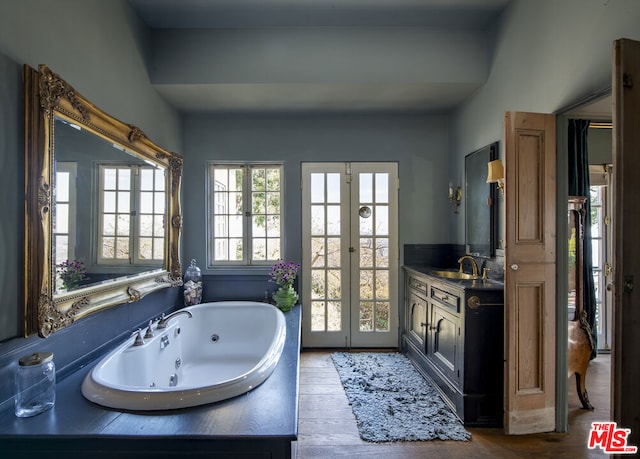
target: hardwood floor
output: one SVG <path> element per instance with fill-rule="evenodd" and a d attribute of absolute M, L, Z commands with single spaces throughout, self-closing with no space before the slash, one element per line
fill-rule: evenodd
<path fill-rule="evenodd" d="M 608 457 L 600 449 L 590 450 L 586 447 L 591 422 L 609 420 L 610 355 L 601 355 L 591 362 L 587 374 L 587 388 L 594 411 L 583 410 L 576 394 L 574 378 L 569 381 L 569 434 L 553 433 L 518 436 L 505 436 L 501 429 L 479 428 L 467 428 L 473 437 L 470 442 L 450 441 L 440 441 L 381 443 L 369 443 L 360 439 L 355 420 L 337 373 L 330 357 L 331 351 L 303 351 L 301 357 L 299 397 L 299 414 L 297 455 L 298 459 L 363 458 L 380 457 L 409 459 L 445 457 L 449 459 L 462 458 L 557 458 L 561 457 L 582 458 Z"/>

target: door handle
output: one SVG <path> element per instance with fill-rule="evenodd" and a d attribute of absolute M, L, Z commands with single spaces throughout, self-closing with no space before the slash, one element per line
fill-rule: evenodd
<path fill-rule="evenodd" d="M 513 271 L 517 271 L 519 268 L 518 264 L 513 264 L 510 267 Z"/>

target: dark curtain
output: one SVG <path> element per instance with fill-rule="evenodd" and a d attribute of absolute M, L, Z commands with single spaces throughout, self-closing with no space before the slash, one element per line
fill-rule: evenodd
<path fill-rule="evenodd" d="M 589 120 L 573 119 L 569 121 L 568 135 L 569 139 L 569 196 L 586 196 L 585 213 L 583 272 L 583 308 L 587 315 L 587 321 L 590 325 L 595 346 L 592 355 L 593 359 L 597 354 L 596 306 L 595 289 L 593 279 L 591 232 L 591 209 L 588 152 L 587 144 Z"/>

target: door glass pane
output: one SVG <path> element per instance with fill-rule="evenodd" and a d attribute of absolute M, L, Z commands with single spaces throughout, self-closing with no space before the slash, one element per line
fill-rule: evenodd
<path fill-rule="evenodd" d="M 324 191 L 325 189 L 325 185 L 324 178 L 325 174 L 315 173 L 311 173 L 311 203 L 321 203 L 325 202 L 325 195 Z"/>
<path fill-rule="evenodd" d="M 324 206 L 320 205 L 313 205 L 311 208 L 311 235 L 325 235 L 325 210 Z"/>
<path fill-rule="evenodd" d="M 311 310 L 311 330 L 316 332 L 325 331 L 325 301 L 312 301 Z"/>
<path fill-rule="evenodd" d="M 311 241 L 311 296 L 312 300 L 311 315 L 311 330 L 320 332 L 331 331 L 337 331 L 341 329 L 342 317 L 340 261 L 341 210 L 340 197 L 340 173 L 311 173 L 311 224 L 310 232 L 312 236 Z M 334 267 L 339 269 L 329 269 Z"/>
<path fill-rule="evenodd" d="M 380 235 L 389 235 L 389 228 L 388 213 L 389 209 L 387 205 L 382 206 L 378 204 L 375 208 L 374 217 L 375 215 L 375 234 Z"/>
<path fill-rule="evenodd" d="M 311 240 L 311 252 L 312 250 L 311 259 L 311 267 L 322 267 L 326 265 L 325 254 L 325 249 L 326 245 L 325 243 L 325 239 L 320 237 L 313 237 Z"/>
<path fill-rule="evenodd" d="M 323 299 L 327 297 L 325 277 L 326 272 L 321 269 L 313 269 L 311 272 L 311 295 L 312 299 Z"/>
<path fill-rule="evenodd" d="M 373 260 L 373 253 L 374 255 L 373 246 L 373 238 L 360 238 L 360 251 L 359 249 L 360 256 L 360 267 L 374 267 Z"/>
<path fill-rule="evenodd" d="M 389 267 L 389 242 L 388 238 L 376 238 L 375 265 L 378 268 L 385 268 Z"/>
<path fill-rule="evenodd" d="M 331 205 L 326 207 L 327 217 L 327 235 L 340 235 L 340 205 Z"/>
<path fill-rule="evenodd" d="M 384 270 L 376 270 L 375 289 L 375 296 L 377 300 L 385 299 L 389 299 L 389 275 L 388 271 Z"/>
<path fill-rule="evenodd" d="M 340 331 L 341 329 L 342 305 L 341 301 L 329 301 L 327 304 L 327 331 Z"/>
<path fill-rule="evenodd" d="M 375 329 L 378 331 L 390 331 L 390 303 L 386 302 L 379 302 L 376 304 L 375 315 Z"/>
<path fill-rule="evenodd" d="M 360 185 L 359 194 L 359 199 L 361 203 L 373 203 L 373 192 L 372 194 L 373 186 L 373 174 L 369 173 L 360 173 L 359 176 Z"/>
<path fill-rule="evenodd" d="M 374 212 L 372 212 L 371 216 L 367 218 L 361 217 L 359 219 L 359 235 L 373 235 L 373 224 L 375 217 Z M 356 211 L 357 213 L 357 208 Z"/>
<path fill-rule="evenodd" d="M 388 191 L 389 185 L 389 174 L 385 173 L 375 173 L 375 199 L 376 203 L 389 203 L 389 195 Z"/>
<path fill-rule="evenodd" d="M 334 173 L 326 174 L 327 184 L 326 188 L 327 190 L 327 194 L 326 203 L 340 203 L 341 188 L 340 185 L 340 174 Z"/>
<path fill-rule="evenodd" d="M 373 270 L 367 270 L 361 269 L 360 274 L 360 299 L 374 299 L 373 282 Z"/>
<path fill-rule="evenodd" d="M 326 239 L 327 248 L 326 252 L 327 260 L 327 267 L 334 267 L 332 268 L 340 267 L 341 253 L 341 249 L 340 245 L 341 243 L 341 239 L 336 237 Z"/>
<path fill-rule="evenodd" d="M 359 319 L 359 331 L 364 332 L 373 331 L 373 302 L 360 302 Z"/>

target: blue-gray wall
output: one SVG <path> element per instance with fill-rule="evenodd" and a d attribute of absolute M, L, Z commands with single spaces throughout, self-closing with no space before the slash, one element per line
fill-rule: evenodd
<path fill-rule="evenodd" d="M 153 85 L 152 34 L 137 20 L 124 0 L 24 0 L 0 3 L 0 51 L 10 59 L 0 64 L 13 77 L 0 81 L 2 131 L 0 173 L 8 198 L 0 201 L 0 247 L 4 261 L 0 266 L 0 289 L 3 293 L 0 317 L 0 340 L 17 335 L 21 300 L 22 206 L 23 173 L 21 135 L 20 110 L 19 65 L 46 63 L 94 103 L 123 121 L 140 126 L 159 146 L 185 154 L 183 197 L 184 218 L 183 261 L 195 256 L 204 269 L 205 231 L 205 165 L 209 159 L 284 160 L 286 185 L 291 192 L 298 187 L 301 161 L 399 161 L 400 184 L 400 243 L 464 243 L 464 202 L 461 214 L 454 214 L 446 199 L 448 180 L 463 183 L 465 155 L 502 137 L 503 112 L 509 110 L 552 112 L 610 84 L 612 40 L 622 37 L 640 39 L 640 3 L 636 0 L 514 0 L 489 36 L 487 64 L 465 84 L 476 84 L 479 76 L 487 80 L 457 111 L 449 115 L 275 115 L 217 116 L 194 114 L 182 119 L 156 92 Z M 67 367 L 100 346 L 179 300 L 178 289 L 169 289 L 138 304 L 118 307 L 89 317 L 44 341 L 37 339 L 15 339 L 0 345 L 0 368 L 4 368 L 20 349 L 36 345 L 63 346 L 61 365 Z M 300 258 L 300 193 L 287 193 L 286 258 Z M 409 74 L 429 75 L 438 60 L 429 60 L 407 70 Z M 227 295 L 230 289 L 217 288 L 215 272 L 204 270 L 212 284 L 206 296 Z M 166 78 L 178 62 L 167 62 L 157 79 Z M 400 81 L 402 74 L 395 67 L 392 81 Z M 251 60 L 243 60 L 233 70 L 240 71 Z M 437 45 L 426 48 L 436 57 Z M 168 32 L 155 39 L 171 38 Z M 370 42 L 377 47 L 381 38 Z"/>
<path fill-rule="evenodd" d="M 80 320 L 72 326 L 44 340 L 37 337 L 9 339 L 19 335 L 22 303 L 22 254 L 24 227 L 24 169 L 22 139 L 23 122 L 21 73 L 23 63 L 37 68 L 38 64 L 47 64 L 93 103 L 121 120 L 138 126 L 154 141 L 167 150 L 181 152 L 180 121 L 177 112 L 164 101 L 150 84 L 146 66 L 151 33 L 138 20 L 124 0 L 23 0 L 14 2 L 0 2 L 0 68 L 3 76 L 0 80 L 0 177 L 6 197 L 0 200 L 0 257 L 0 290 L 3 294 L 0 307 L 0 356 L 0 403 L 12 394 L 12 381 L 17 355 L 38 350 L 54 350 L 58 367 L 63 373 L 112 340 L 122 339 L 130 329 L 175 306 L 179 299 L 179 289 L 166 289 L 135 304 L 121 306 Z"/>
<path fill-rule="evenodd" d="M 446 243 L 449 237 L 448 220 L 440 217 L 452 211 L 448 201 L 447 189 L 448 181 L 449 122 L 447 116 L 425 115 L 317 115 L 239 115 L 215 116 L 193 115 L 185 118 L 184 127 L 185 162 L 183 192 L 184 230 L 183 259 L 196 258 L 205 275 L 218 275 L 219 279 L 209 279 L 205 286 L 204 299 L 229 299 L 229 289 L 216 284 L 228 282 L 229 269 L 206 269 L 206 206 L 205 187 L 208 162 L 213 160 L 282 161 L 284 165 L 285 189 L 285 246 L 283 258 L 301 261 L 301 203 L 300 178 L 302 162 L 395 161 L 399 163 L 400 190 L 399 199 L 399 244 L 427 242 Z M 263 298 L 265 288 L 273 288 L 267 282 L 268 268 L 255 268 L 248 271 L 255 276 L 255 287 L 246 287 L 253 297 Z"/>
<path fill-rule="evenodd" d="M 612 43 L 617 38 L 640 39 L 640 3 L 636 0 L 535 0 L 512 0 L 493 32 L 494 42 L 489 77 L 486 83 L 454 113 L 451 129 L 452 163 L 454 170 L 464 171 L 464 155 L 503 137 L 504 111 L 521 111 L 553 113 L 611 85 Z M 452 242 L 462 243 L 464 239 L 464 227 L 452 226 Z M 502 214 L 500 235 L 504 238 L 504 219 Z M 504 208 L 504 201 L 501 197 L 500 207 Z M 504 157 L 502 149 L 499 156 Z"/>

